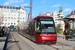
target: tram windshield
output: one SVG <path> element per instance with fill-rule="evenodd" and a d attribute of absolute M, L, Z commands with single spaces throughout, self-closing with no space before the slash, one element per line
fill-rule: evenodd
<path fill-rule="evenodd" d="M 53 19 L 49 18 L 52 20 L 47 19 L 49 20 L 45 19 L 47 20 L 43 19 L 44 20 L 39 20 L 36 22 L 36 26 L 35 27 L 37 28 L 35 28 L 37 32 L 44 33 L 55 33 L 55 28 L 54 24 Z"/>
<path fill-rule="evenodd" d="M 41 32 L 43 33 L 46 32 L 44 33 L 49 32 L 55 32 L 54 24 L 53 21 L 41 21 Z"/>

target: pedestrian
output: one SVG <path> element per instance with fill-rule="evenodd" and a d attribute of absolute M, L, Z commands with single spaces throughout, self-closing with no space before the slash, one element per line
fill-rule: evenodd
<path fill-rule="evenodd" d="M 4 36 L 4 32 L 3 27 L 0 27 L 0 36 Z"/>
<path fill-rule="evenodd" d="M 2 33 L 4 37 L 4 27 L 2 27 Z"/>
<path fill-rule="evenodd" d="M 9 27 L 9 34 L 11 30 Z"/>
<path fill-rule="evenodd" d="M 9 34 L 8 33 L 8 29 L 5 25 L 4 30 L 5 35 Z"/>

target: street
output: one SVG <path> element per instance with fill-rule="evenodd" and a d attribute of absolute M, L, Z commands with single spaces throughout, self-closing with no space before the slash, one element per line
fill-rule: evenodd
<path fill-rule="evenodd" d="M 32 41 L 22 36 L 16 32 L 11 32 L 9 35 L 7 46 L 7 50 L 74 50 L 75 45 L 74 47 L 75 42 L 74 44 L 75 41 L 67 41 L 63 39 L 58 37 L 57 39 L 57 43 L 56 44 L 46 45 L 48 44 L 43 44 L 35 43 Z M 73 45 L 64 44 L 67 43 L 71 44 Z M 61 42 L 65 41 L 64 42 L 64 43 Z"/>

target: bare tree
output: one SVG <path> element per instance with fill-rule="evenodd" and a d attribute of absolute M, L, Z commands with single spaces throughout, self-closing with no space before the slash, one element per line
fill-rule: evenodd
<path fill-rule="evenodd" d="M 1 11 L 0 14 L 0 25 L 1 27 L 1 23 L 3 22 L 3 15 Z"/>

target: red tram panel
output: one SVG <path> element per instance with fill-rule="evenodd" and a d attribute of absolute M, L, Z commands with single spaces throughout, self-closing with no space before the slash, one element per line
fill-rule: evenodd
<path fill-rule="evenodd" d="M 48 16 L 38 16 L 33 19 L 25 22 L 25 24 L 21 26 L 20 25 L 18 26 L 19 30 L 18 32 L 24 36 L 35 42 L 47 44 L 56 43 L 57 39 L 56 29 L 55 28 L 55 24 L 53 18 Z M 22 29 L 24 29 L 25 32 L 22 32 Z M 21 28 L 22 26 L 23 28 Z"/>

